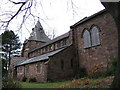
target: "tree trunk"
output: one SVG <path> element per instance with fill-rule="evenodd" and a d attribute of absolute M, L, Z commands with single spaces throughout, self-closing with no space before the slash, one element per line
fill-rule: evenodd
<path fill-rule="evenodd" d="M 120 88 L 120 59 L 118 62 L 117 68 L 117 72 L 114 79 L 112 84 L 111 87 L 112 88 Z"/>
<path fill-rule="evenodd" d="M 120 88 L 120 2 L 102 2 L 102 3 L 109 12 L 110 12 L 114 19 L 116 23 L 118 30 L 118 60 L 117 67 L 117 71 L 115 75 L 115 77 L 111 86 L 111 88 Z M 103 0 L 103 1 L 104 1 L 105 0 Z"/>
<path fill-rule="evenodd" d="M 9 52 L 9 57 L 8 68 L 10 66 L 11 60 L 11 45 L 10 43 Z"/>
<path fill-rule="evenodd" d="M 111 86 L 113 88 L 120 88 L 120 16 L 119 16 L 116 21 L 118 29 L 118 57 L 117 70 L 115 77 Z M 119 11 L 120 9 L 120 8 L 118 9 Z M 119 3 L 119 5 L 120 5 L 120 4 Z M 120 14 L 119 13 L 119 15 L 120 15 Z"/>
<path fill-rule="evenodd" d="M 8 63 L 8 68 L 10 66 L 11 56 L 10 58 L 11 52 L 9 50 L 9 54 Z"/>

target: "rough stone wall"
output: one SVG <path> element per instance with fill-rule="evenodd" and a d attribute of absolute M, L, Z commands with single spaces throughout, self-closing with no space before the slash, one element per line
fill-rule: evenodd
<path fill-rule="evenodd" d="M 11 79 L 16 79 L 16 75 L 17 73 L 13 63 L 13 62 L 12 58 L 11 60 L 8 72 L 8 78 Z"/>
<path fill-rule="evenodd" d="M 25 76 L 27 79 L 28 82 L 29 80 L 29 78 L 36 78 L 37 82 L 46 82 L 47 80 L 47 76 L 46 78 L 47 74 L 47 65 L 46 65 L 42 62 L 38 62 L 42 64 L 41 65 L 40 73 L 37 72 L 37 68 L 36 67 L 37 63 L 28 64 L 29 68 L 27 73 L 26 70 L 26 65 L 24 66 L 19 66 L 17 69 L 18 72 L 19 72 L 18 69 L 20 67 L 22 67 L 22 71 L 23 72 L 19 73 L 17 73 L 17 76 L 18 80 L 23 80 L 21 79 Z"/>
<path fill-rule="evenodd" d="M 70 46 L 72 43 L 72 36 L 68 37 L 67 37 L 60 40 L 54 42 L 50 44 L 44 46 L 31 52 L 29 52 L 29 58 L 30 58 L 43 54 L 53 51 L 54 51 L 61 48 L 68 46 Z M 66 41 L 66 44 L 65 42 L 63 46 L 63 41 Z M 33 45 L 34 45 L 34 44 L 33 43 Z"/>
<path fill-rule="evenodd" d="M 66 46 L 69 46 L 70 45 L 70 41 L 68 37 L 61 40 L 57 40 L 59 41 L 53 43 L 54 45 L 55 50 L 62 48 Z M 63 46 L 61 44 L 59 48 L 57 44 L 62 41 L 65 40 L 66 38 L 66 44 L 67 45 Z"/>
<path fill-rule="evenodd" d="M 40 46 L 46 43 L 44 42 L 43 42 L 31 40 L 30 42 L 29 40 L 29 46 L 30 50 L 31 50 Z"/>
<path fill-rule="evenodd" d="M 47 77 L 49 82 L 49 80 L 53 81 L 57 81 L 66 80 L 71 78 L 75 76 L 77 72 L 78 68 L 78 63 L 76 59 L 76 57 L 74 53 L 74 50 L 72 46 L 69 47 L 55 55 L 50 57 L 48 65 L 48 70 L 47 70 L 48 72 Z M 63 61 L 64 65 L 62 66 L 63 68 L 62 70 L 61 66 L 61 61 Z M 72 61 L 72 68 L 71 65 L 71 59 Z"/>
<path fill-rule="evenodd" d="M 14 66 L 12 62 L 10 62 L 10 65 L 8 73 L 8 77 L 9 79 L 13 79 L 14 71 Z"/>
<path fill-rule="evenodd" d="M 76 47 L 78 51 L 77 51 L 79 62 L 79 66 L 85 68 L 86 68 L 87 72 L 87 74 L 91 75 L 93 71 L 94 71 L 97 66 L 98 68 L 98 72 L 104 72 L 108 69 L 110 62 L 111 59 L 113 58 L 117 58 L 118 48 L 118 41 L 117 37 L 118 37 L 117 33 L 117 29 L 114 21 L 112 17 L 109 13 L 105 12 L 105 13 L 99 15 L 83 23 L 75 28 L 74 31 L 75 47 Z M 100 37 L 100 43 L 102 43 L 98 46 L 93 47 L 86 49 L 84 49 L 84 45 L 83 41 L 84 43 L 82 36 L 81 38 L 82 34 L 82 33 L 85 27 L 86 28 L 91 29 L 89 28 L 93 25 L 97 25 L 100 29 L 99 35 Z"/>
<path fill-rule="evenodd" d="M 74 44 L 73 40 L 74 41 L 73 37 L 73 33 L 72 28 L 69 32 L 68 42 L 67 45 L 70 46 L 68 45 L 72 45 Z M 73 46 L 71 47 L 75 48 Z"/>
<path fill-rule="evenodd" d="M 22 79 L 25 75 L 24 76 L 25 70 L 24 66 L 20 66 L 18 67 L 17 67 L 17 78 L 18 80 L 22 80 Z M 20 72 L 18 71 L 19 69 L 18 68 L 23 68 L 22 69 L 22 71 Z"/>
<path fill-rule="evenodd" d="M 28 42 L 27 44 L 26 42 L 24 45 L 23 43 L 23 47 L 22 51 L 21 56 L 24 57 L 28 58 L 29 46 Z"/>
<path fill-rule="evenodd" d="M 44 44 L 44 42 L 37 41 L 33 40 L 30 40 L 26 43 L 22 45 L 24 45 L 23 48 L 22 57 L 23 57 L 29 58 L 29 54 L 28 56 L 29 51 L 40 46 Z"/>

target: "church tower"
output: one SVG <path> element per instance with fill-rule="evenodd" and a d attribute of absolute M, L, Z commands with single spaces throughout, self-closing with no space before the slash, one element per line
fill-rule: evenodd
<path fill-rule="evenodd" d="M 28 54 L 30 50 L 34 49 L 44 44 L 49 41 L 50 41 L 50 40 L 47 35 L 46 35 L 42 26 L 39 20 L 38 20 L 35 26 L 32 30 L 32 31 L 28 40 L 24 40 L 26 41 L 23 43 L 22 55 L 20 56 L 24 57 L 29 58 Z"/>
<path fill-rule="evenodd" d="M 33 40 L 45 42 L 51 41 L 50 40 L 46 34 L 45 33 L 41 24 L 39 20 L 38 20 L 36 25 L 35 26 L 32 30 L 32 32 L 29 38 L 29 40 Z"/>

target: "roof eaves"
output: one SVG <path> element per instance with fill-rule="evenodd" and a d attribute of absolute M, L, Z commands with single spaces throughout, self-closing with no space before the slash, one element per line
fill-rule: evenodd
<path fill-rule="evenodd" d="M 34 51 L 38 49 L 46 46 L 60 40 L 65 38 L 69 37 L 69 32 L 68 32 L 64 34 L 60 36 L 59 36 L 52 40 L 46 43 L 41 46 L 31 50 L 29 53 Z"/>
<path fill-rule="evenodd" d="M 24 63 L 16 65 L 15 67 L 21 66 L 33 63 L 40 62 L 38 61 L 33 61 L 35 62 Z M 42 61 L 47 61 L 49 59 L 45 59 L 43 60 L 39 60 Z"/>
<path fill-rule="evenodd" d="M 71 30 L 72 29 L 77 26 L 93 18 L 107 11 L 108 10 L 104 9 L 88 17 L 86 17 L 74 24 L 75 25 L 70 26 Z"/>
<path fill-rule="evenodd" d="M 63 48 L 49 53 L 48 53 L 35 57 L 29 59 L 21 63 L 20 63 L 17 65 L 15 66 L 19 66 L 28 64 L 33 63 L 40 61 L 45 61 L 49 59 L 49 57 L 55 55 L 55 54 L 60 52 L 66 48 Z M 39 61 L 38 59 L 39 57 Z"/>
<path fill-rule="evenodd" d="M 39 40 L 27 40 L 29 41 L 33 41 L 40 42 L 47 43 L 45 41 Z"/>

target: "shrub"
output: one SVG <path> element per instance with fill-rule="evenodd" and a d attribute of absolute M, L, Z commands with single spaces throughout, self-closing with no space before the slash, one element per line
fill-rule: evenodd
<path fill-rule="evenodd" d="M 117 66 L 117 63 L 118 59 L 116 58 L 112 58 L 111 61 L 111 65 L 107 72 L 106 76 L 115 75 Z"/>
<path fill-rule="evenodd" d="M 25 77 L 23 77 L 22 80 L 24 82 L 26 82 L 27 78 Z"/>
<path fill-rule="evenodd" d="M 49 78 L 47 78 L 48 83 L 49 82 L 53 82 L 53 80 Z"/>
<path fill-rule="evenodd" d="M 37 81 L 36 78 L 29 78 L 29 82 L 36 82 Z"/>
<path fill-rule="evenodd" d="M 5 81 L 3 81 L 2 84 L 2 88 L 21 88 L 21 86 L 19 82 L 18 81 L 10 80 L 9 81 L 7 80 Z"/>
<path fill-rule="evenodd" d="M 94 64 L 89 72 L 88 71 L 89 77 L 93 78 L 97 78 L 102 75 L 102 73 L 103 67 L 102 69 L 103 64 Z"/>
<path fill-rule="evenodd" d="M 86 76 L 86 69 L 84 68 L 80 68 L 80 70 L 76 76 L 74 77 L 77 78 L 81 78 Z"/>

